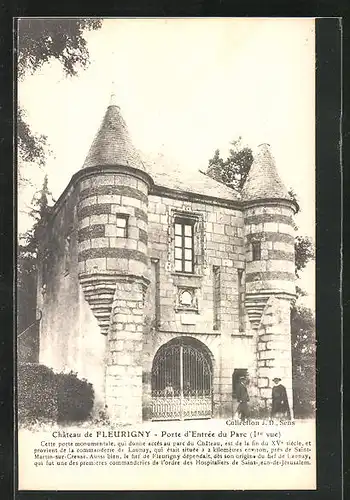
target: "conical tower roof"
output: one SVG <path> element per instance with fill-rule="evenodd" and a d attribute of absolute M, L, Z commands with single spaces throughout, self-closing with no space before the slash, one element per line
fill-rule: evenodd
<path fill-rule="evenodd" d="M 115 97 L 113 93 L 108 107 L 99 129 L 96 135 L 83 165 L 83 168 L 111 165 L 129 166 L 140 170 L 145 171 L 144 166 L 139 154 L 133 145 L 130 138 L 126 124 L 121 114 L 120 109 L 115 103 Z"/>
<path fill-rule="evenodd" d="M 252 165 L 242 190 L 242 200 L 247 201 L 251 201 L 259 199 L 283 199 L 292 200 L 277 171 L 275 160 L 270 150 L 269 144 L 264 143 L 259 146 L 259 151 Z"/>

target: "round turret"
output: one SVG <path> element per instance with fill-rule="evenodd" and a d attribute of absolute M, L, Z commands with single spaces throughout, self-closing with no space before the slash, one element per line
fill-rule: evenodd
<path fill-rule="evenodd" d="M 145 275 L 147 267 L 147 208 L 148 184 L 146 179 L 115 169 L 108 168 L 100 172 L 96 171 L 85 177 L 80 182 L 80 192 L 78 212 L 79 226 L 79 268 L 80 274 L 101 272 L 116 271 L 122 274 Z"/>
<path fill-rule="evenodd" d="M 246 254 L 246 300 L 251 323 L 259 320 L 261 309 L 271 293 L 280 294 L 285 294 L 291 297 L 295 296 L 295 260 L 294 241 L 295 226 L 293 218 L 296 209 L 295 202 L 291 199 L 278 174 L 273 157 L 267 144 L 261 144 L 258 154 L 251 168 L 242 192 L 242 199 L 245 205 L 244 218 Z M 260 297 L 260 307 L 257 298 L 257 293 Z M 253 301 L 255 305 L 249 303 Z"/>
<path fill-rule="evenodd" d="M 82 169 L 79 173 L 79 201 L 77 213 L 79 222 L 79 242 L 78 246 L 79 276 L 86 297 L 99 321 L 103 333 L 107 333 L 110 312 L 111 296 L 114 290 L 116 276 L 132 276 L 144 279 L 147 275 L 148 258 L 147 253 L 148 233 L 147 215 L 148 193 L 152 180 L 145 170 L 139 155 L 131 143 L 127 129 L 118 106 L 111 104 L 108 108 L 98 132 L 93 142 Z"/>
<path fill-rule="evenodd" d="M 284 186 L 278 174 L 274 159 L 267 144 L 262 144 L 250 170 L 242 192 L 242 199 L 244 203 L 244 218 L 246 257 L 246 286 L 245 305 L 251 328 L 257 332 L 256 340 L 257 358 L 257 381 L 262 407 L 267 413 L 270 409 L 274 373 L 278 372 L 283 379 L 292 405 L 292 370 L 290 324 L 290 309 L 291 301 L 295 296 L 295 261 L 294 236 L 295 228 L 293 217 L 297 207 Z"/>
<path fill-rule="evenodd" d="M 257 204 L 246 207 L 244 220 L 245 228 L 247 262 L 246 267 L 246 293 L 264 290 L 272 290 L 295 294 L 295 265 L 294 238 L 293 208 L 282 202 L 274 203 L 269 203 L 263 206 Z"/>

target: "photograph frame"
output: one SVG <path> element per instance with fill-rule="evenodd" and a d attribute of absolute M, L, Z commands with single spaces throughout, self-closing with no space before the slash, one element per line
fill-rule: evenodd
<path fill-rule="evenodd" d="M 337 144 L 340 136 L 339 127 L 335 119 L 333 130 L 328 121 L 325 129 L 325 119 L 321 116 L 328 116 L 330 108 L 334 105 L 334 116 L 338 115 L 337 105 L 340 105 L 341 88 L 339 75 L 340 65 L 340 49 L 341 41 L 339 25 L 340 19 L 333 19 L 334 25 L 330 28 L 331 20 L 319 19 L 317 23 L 316 37 L 318 70 L 316 74 L 317 82 L 317 182 L 321 188 L 318 193 L 317 206 L 317 212 L 320 213 L 320 206 L 329 206 L 331 186 L 335 189 L 340 189 L 340 180 L 341 174 L 340 167 L 330 180 L 327 176 L 326 162 L 339 160 L 339 156 Z M 331 463 L 325 462 L 324 451 L 331 443 L 335 443 L 340 436 L 340 414 L 339 421 L 331 420 L 329 409 L 338 402 L 337 394 L 331 395 L 325 403 L 322 395 L 326 383 L 333 377 L 333 386 L 340 388 L 341 375 L 340 370 L 332 376 L 328 374 L 326 382 L 321 369 L 329 355 L 336 360 L 340 353 L 340 343 L 325 341 L 326 337 L 322 337 L 323 346 L 319 340 L 317 361 L 318 377 L 317 389 L 318 395 L 318 406 L 317 431 L 320 441 L 318 445 L 318 473 L 321 483 L 321 488 L 314 493 L 321 494 L 324 487 L 333 484 L 333 491 L 336 491 L 335 472 L 339 470 L 340 464 L 340 440 L 338 449 Z M 317 281 L 322 283 L 322 291 L 327 283 L 329 290 L 327 297 L 328 304 L 333 303 L 333 314 L 325 314 L 321 309 L 321 318 L 317 312 L 317 319 L 321 332 L 325 330 L 326 326 L 334 328 L 337 323 L 340 328 L 340 313 L 337 293 L 333 294 L 334 284 L 337 280 L 334 276 L 340 276 L 340 261 L 334 257 L 338 254 L 336 248 L 333 254 L 333 258 L 329 259 L 332 254 L 329 250 L 329 245 L 325 244 L 322 248 L 318 248 L 317 265 Z M 333 198 L 332 207 L 326 216 L 324 211 L 322 219 L 317 221 L 317 238 L 324 238 L 325 230 L 329 239 L 330 230 L 340 247 L 340 198 L 339 203 L 335 203 Z M 34 495 L 38 498 L 45 492 L 18 492 L 16 498 L 24 498 Z M 334 80 L 328 78 L 327 84 L 322 87 L 322 82 L 325 82 L 325 73 L 329 74 L 330 63 L 334 66 Z M 325 136 L 329 147 L 332 136 L 335 147 L 326 154 L 325 147 Z M 317 294 L 317 304 L 324 304 L 324 297 L 318 287 Z M 258 498 L 262 498 L 269 493 L 269 498 L 282 492 L 268 492 L 261 491 Z M 239 492 L 249 497 L 254 498 L 255 491 Z M 105 495 L 110 496 L 112 492 L 95 492 L 100 498 Z M 227 492 L 222 491 L 219 495 L 238 494 L 238 492 Z M 339 216 L 335 218 L 339 223 L 334 225 L 334 216 L 337 211 Z M 288 496 L 292 497 L 298 493 L 291 491 Z M 78 492 L 64 493 L 68 495 L 78 495 Z M 304 492 L 305 497 L 314 492 Z M 323 430 L 327 428 L 327 440 Z M 323 58 L 326 62 L 326 68 L 322 63 Z M 337 487 L 340 492 L 340 480 Z M 333 262 L 333 267 L 328 264 Z M 324 262 L 328 263 L 325 267 Z"/>

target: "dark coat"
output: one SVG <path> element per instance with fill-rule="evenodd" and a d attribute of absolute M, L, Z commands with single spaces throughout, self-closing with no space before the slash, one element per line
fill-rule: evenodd
<path fill-rule="evenodd" d="M 238 402 L 242 402 L 245 403 L 249 401 L 249 397 L 247 388 L 243 383 L 239 382 L 237 385 L 236 392 L 236 394 Z"/>
<path fill-rule="evenodd" d="M 290 415 L 290 410 L 289 406 L 287 393 L 286 389 L 282 384 L 278 384 L 272 388 L 272 404 L 271 415 L 273 416 L 277 414 L 281 414 L 285 415 L 289 417 Z"/>

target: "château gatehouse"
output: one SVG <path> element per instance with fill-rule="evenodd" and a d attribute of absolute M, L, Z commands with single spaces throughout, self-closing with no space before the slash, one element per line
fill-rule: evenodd
<path fill-rule="evenodd" d="M 146 420 L 178 420 L 213 418 L 232 418 L 235 404 L 235 385 L 238 374 L 247 373 L 252 407 L 266 413 L 270 406 L 272 379 L 277 369 L 292 400 L 292 372 L 290 326 L 290 305 L 295 296 L 294 245 L 294 215 L 296 207 L 281 180 L 269 145 L 260 146 L 241 193 L 191 169 L 180 175 L 143 160 L 131 140 L 120 109 L 112 99 L 82 167 L 76 172 L 56 203 L 41 239 L 37 305 L 42 314 L 40 326 L 40 362 L 58 371 L 73 371 L 93 384 L 96 414 L 102 410 L 106 411 L 111 422 L 136 423 Z"/>

